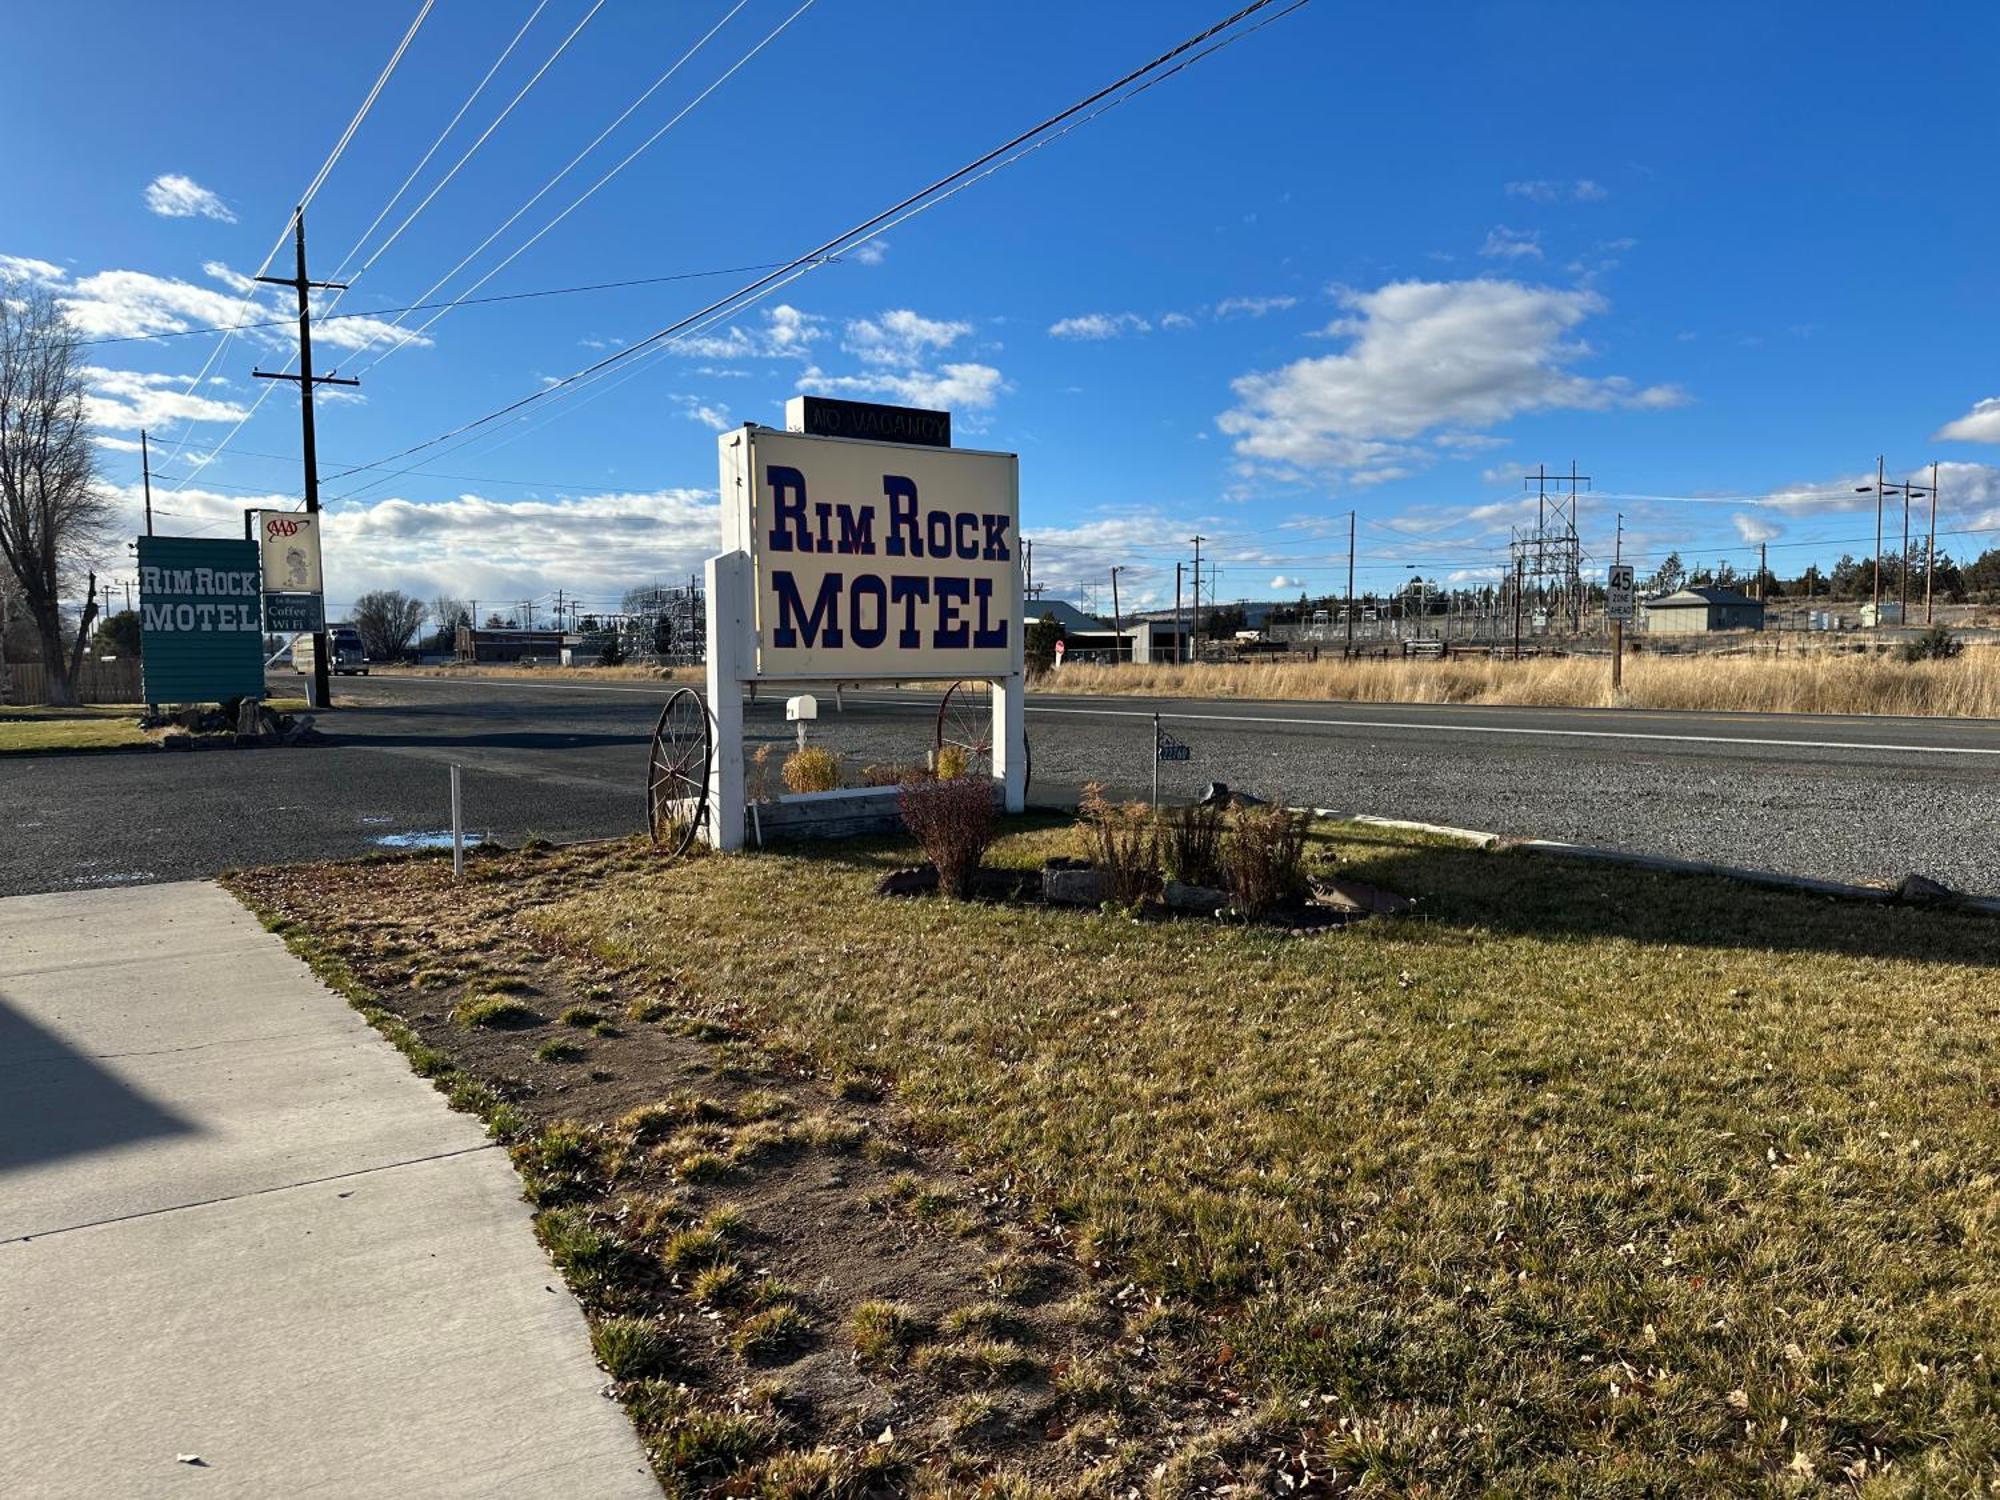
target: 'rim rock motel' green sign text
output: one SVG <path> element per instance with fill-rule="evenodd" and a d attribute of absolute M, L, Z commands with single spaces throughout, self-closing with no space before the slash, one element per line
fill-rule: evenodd
<path fill-rule="evenodd" d="M 151 703 L 196 703 L 264 692 L 261 619 L 261 565 L 257 542 L 193 538 L 141 537 L 137 544 L 140 583 L 141 647 L 145 699 Z"/>

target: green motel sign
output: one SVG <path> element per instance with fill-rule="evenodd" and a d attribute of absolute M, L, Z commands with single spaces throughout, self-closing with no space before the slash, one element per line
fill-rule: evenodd
<path fill-rule="evenodd" d="M 261 609 L 261 560 L 256 541 L 141 536 L 137 543 L 140 592 L 142 675 L 147 703 L 213 703 L 264 691 Z"/>

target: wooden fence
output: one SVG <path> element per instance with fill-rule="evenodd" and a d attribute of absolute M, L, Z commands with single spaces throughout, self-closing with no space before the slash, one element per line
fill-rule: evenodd
<path fill-rule="evenodd" d="M 84 703 L 136 703 L 141 701 L 142 686 L 139 660 L 85 661 L 75 682 L 78 701 Z M 41 663 L 9 663 L 6 702 L 19 705 L 38 705 L 48 703 L 48 672 Z"/>

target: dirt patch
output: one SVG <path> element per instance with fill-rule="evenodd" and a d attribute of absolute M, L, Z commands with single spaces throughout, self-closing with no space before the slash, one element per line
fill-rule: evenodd
<path fill-rule="evenodd" d="M 437 859 L 397 858 L 250 872 L 228 882 L 462 1107 L 477 1109 L 510 1145 L 544 1243 L 591 1316 L 597 1348 L 672 1495 L 990 1495 L 1200 1493 L 1254 1434 L 1220 1356 L 1186 1315 L 1077 1261 L 1059 1225 L 1032 1212 L 1004 1181 L 965 1172 L 940 1145 L 919 1138 L 876 1077 L 818 1077 L 800 1058 L 765 1050 L 730 1003 L 699 1002 L 639 970 L 622 970 L 534 931 L 521 914 L 653 859 L 634 845 L 480 854 L 459 886 Z"/>

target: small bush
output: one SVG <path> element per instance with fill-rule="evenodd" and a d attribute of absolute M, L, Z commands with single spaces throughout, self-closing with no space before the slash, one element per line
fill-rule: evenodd
<path fill-rule="evenodd" d="M 832 751 L 819 746 L 806 746 L 793 751 L 784 761 L 782 775 L 786 788 L 793 793 L 824 792 L 838 789 L 841 784 L 841 771 L 839 759 Z"/>
<path fill-rule="evenodd" d="M 543 1043 L 534 1053 L 536 1059 L 545 1063 L 565 1063 L 579 1060 L 585 1056 L 585 1049 L 574 1042 L 561 1038 L 556 1038 Z"/>
<path fill-rule="evenodd" d="M 1964 642 L 1944 624 L 1933 624 L 1920 636 L 1905 643 L 1900 650 L 1901 659 L 1908 664 L 1930 660 L 1944 661 L 1956 658 L 1964 649 Z"/>
<path fill-rule="evenodd" d="M 775 746 L 765 742 L 752 756 L 746 772 L 746 799 L 752 802 L 765 803 L 775 800 L 771 782 L 772 762 Z"/>
<path fill-rule="evenodd" d="M 1222 845 L 1225 823 L 1223 808 L 1189 803 L 1169 811 L 1162 820 L 1162 858 L 1166 876 L 1187 885 L 1217 887 L 1223 883 Z"/>
<path fill-rule="evenodd" d="M 971 756 L 966 748 L 955 744 L 946 744 L 935 752 L 932 774 L 936 780 L 947 781 L 960 779 L 966 776 L 971 766 Z"/>
<path fill-rule="evenodd" d="M 588 1028 L 596 1026 L 604 1020 L 603 1013 L 593 1008 L 581 1005 L 572 1005 L 561 1012 L 559 1018 L 563 1024 L 578 1028 Z"/>
<path fill-rule="evenodd" d="M 521 1028 L 539 1024 L 542 1018 L 529 1007 L 517 1000 L 495 994 L 463 1002 L 452 1010 L 453 1020 L 462 1027 Z"/>
<path fill-rule="evenodd" d="M 672 1344 L 658 1324 L 649 1319 L 634 1317 L 611 1317 L 599 1321 L 591 1331 L 593 1348 L 599 1363 L 614 1379 L 622 1381 L 662 1376 L 670 1372 L 672 1361 Z"/>
<path fill-rule="evenodd" d="M 1262 915 L 1278 905 L 1302 898 L 1306 887 L 1303 860 L 1308 817 L 1279 807 L 1240 807 L 1232 815 L 1223 848 L 1223 862 L 1232 899 L 1237 907 L 1252 915 Z"/>
<path fill-rule="evenodd" d="M 992 786 L 986 778 L 976 777 L 905 783 L 898 799 L 903 821 L 939 874 L 941 887 L 953 896 L 965 898 L 996 831 Z"/>
<path fill-rule="evenodd" d="M 1150 810 L 1137 803 L 1122 806 L 1105 801 L 1101 784 L 1087 783 L 1078 810 L 1088 856 L 1102 877 L 1104 899 L 1130 906 L 1153 894 L 1160 885 L 1159 842 Z"/>
<path fill-rule="evenodd" d="M 755 1315 L 739 1326 L 729 1342 L 739 1356 L 750 1361 L 772 1359 L 801 1344 L 811 1332 L 811 1322 L 794 1302 L 782 1302 Z"/>
<path fill-rule="evenodd" d="M 909 782 L 929 779 L 933 773 L 925 765 L 890 762 L 866 765 L 862 770 L 862 782 L 867 787 L 899 786 Z"/>
<path fill-rule="evenodd" d="M 870 1300 L 857 1305 L 852 1315 L 852 1336 L 858 1362 L 868 1366 L 885 1367 L 895 1364 L 906 1350 L 926 1335 L 929 1327 L 914 1310 L 904 1304 L 883 1300 Z"/>

